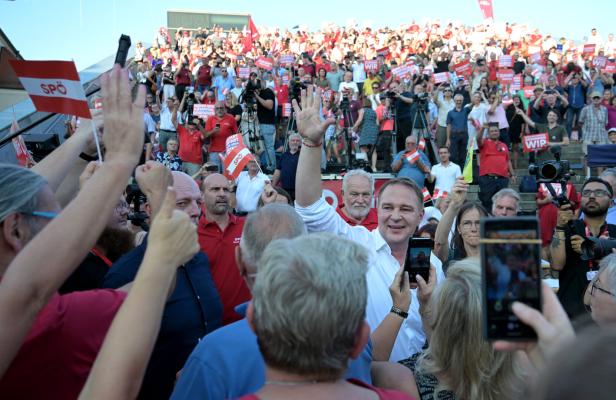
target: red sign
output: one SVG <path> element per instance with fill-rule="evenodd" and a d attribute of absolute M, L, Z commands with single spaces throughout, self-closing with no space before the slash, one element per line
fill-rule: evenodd
<path fill-rule="evenodd" d="M 593 59 L 593 66 L 601 69 L 605 67 L 607 63 L 607 58 L 604 56 L 598 56 Z"/>
<path fill-rule="evenodd" d="M 511 68 L 513 65 L 513 59 L 511 55 L 504 55 L 500 57 L 499 58 L 498 63 L 498 67 L 501 68 Z"/>
<path fill-rule="evenodd" d="M 616 73 L 616 62 L 607 62 L 603 70 L 604 73 Z"/>
<path fill-rule="evenodd" d="M 522 87 L 522 77 L 520 74 L 513 76 L 513 80 L 511 86 L 511 90 L 513 91 L 517 91 L 521 89 Z"/>
<path fill-rule="evenodd" d="M 291 103 L 283 103 L 282 114 L 283 117 L 290 117 L 291 115 Z"/>
<path fill-rule="evenodd" d="M 294 64 L 295 60 L 295 56 L 291 54 L 287 54 L 289 55 L 284 55 L 280 56 L 279 61 L 281 65 L 290 65 Z"/>
<path fill-rule="evenodd" d="M 532 97 L 534 92 L 535 86 L 525 86 L 524 88 L 523 86 L 524 96 L 524 97 L 528 98 Z"/>
<path fill-rule="evenodd" d="M 238 67 L 237 70 L 237 76 L 241 78 L 249 78 L 250 72 L 250 67 Z"/>
<path fill-rule="evenodd" d="M 437 73 L 433 75 L 434 79 L 434 83 L 438 84 L 441 83 L 449 82 L 449 73 L 445 72 L 440 72 L 442 73 Z"/>
<path fill-rule="evenodd" d="M 377 49 L 377 55 L 378 55 L 382 56 L 386 58 L 391 54 L 390 51 L 389 47 L 384 47 L 380 49 Z"/>
<path fill-rule="evenodd" d="M 91 115 L 82 85 L 79 78 L 74 62 L 70 61 L 34 61 L 8 60 L 24 88 L 28 93 L 37 111 L 71 115 L 91 119 Z"/>
<path fill-rule="evenodd" d="M 584 55 L 588 55 L 596 53 L 595 52 L 596 45 L 594 44 L 586 44 L 583 46 L 583 50 L 582 54 Z"/>
<path fill-rule="evenodd" d="M 455 65 L 454 68 L 456 75 L 460 76 L 464 76 L 469 77 L 472 73 L 472 67 L 469 61 L 465 60 Z"/>
<path fill-rule="evenodd" d="M 252 154 L 248 148 L 243 145 L 237 145 L 224 157 L 222 159 L 224 167 L 224 175 L 229 178 L 236 179 L 242 171 L 248 162 L 254 158 Z"/>
<path fill-rule="evenodd" d="M 273 62 L 271 59 L 261 56 L 255 61 L 255 65 L 260 68 L 271 71 L 273 68 Z"/>
<path fill-rule="evenodd" d="M 538 133 L 540 134 L 527 135 L 523 137 L 523 152 L 530 152 L 542 150 L 547 148 L 549 144 L 549 138 L 548 133 Z"/>
<path fill-rule="evenodd" d="M 511 69 L 499 69 L 497 72 L 497 78 L 501 83 L 505 85 L 510 84 L 513 82 L 514 75 L 514 71 Z"/>
<path fill-rule="evenodd" d="M 410 164 L 414 164 L 420 157 L 420 155 L 418 151 L 414 151 L 416 152 L 410 153 L 411 152 L 404 154 L 404 156 L 409 163 Z"/>
<path fill-rule="evenodd" d="M 376 60 L 368 60 L 364 62 L 364 68 L 366 72 L 376 72 L 378 69 L 378 61 Z"/>

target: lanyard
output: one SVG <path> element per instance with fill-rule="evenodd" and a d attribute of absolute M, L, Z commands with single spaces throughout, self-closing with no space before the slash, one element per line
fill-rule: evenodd
<path fill-rule="evenodd" d="M 112 262 L 96 248 L 92 248 L 91 251 L 92 254 L 98 257 L 109 267 L 110 267 L 112 266 Z"/>
<path fill-rule="evenodd" d="M 601 239 L 605 239 L 609 238 L 607 223 L 604 223 L 597 237 Z M 583 221 L 585 225 L 585 233 L 586 237 L 591 237 L 593 236 L 586 222 L 587 221 Z M 591 260 L 589 260 L 589 270 L 592 271 L 595 263 Z"/>

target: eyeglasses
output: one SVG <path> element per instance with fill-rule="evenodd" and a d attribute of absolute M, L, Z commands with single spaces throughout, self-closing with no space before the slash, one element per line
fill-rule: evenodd
<path fill-rule="evenodd" d="M 591 286 L 591 290 L 590 292 L 591 296 L 595 296 L 595 291 L 598 291 L 604 293 L 613 297 L 616 297 L 616 295 L 613 293 L 596 285 L 596 282 L 593 282 Z"/>
<path fill-rule="evenodd" d="M 609 192 L 605 190 L 599 189 L 595 189 L 597 190 L 583 190 L 581 193 L 582 197 L 594 197 L 598 198 L 607 197 L 609 196 Z"/>
<path fill-rule="evenodd" d="M 21 214 L 39 217 L 48 219 L 52 219 L 56 218 L 59 214 L 60 213 L 54 212 L 38 211 L 34 211 L 32 212 L 22 212 Z"/>

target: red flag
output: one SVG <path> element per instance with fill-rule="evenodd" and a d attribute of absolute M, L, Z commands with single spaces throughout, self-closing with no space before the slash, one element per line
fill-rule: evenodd
<path fill-rule="evenodd" d="M 260 35 L 254 22 L 250 15 L 249 22 L 248 31 L 244 38 L 242 53 L 247 53 L 253 48 L 252 43 L 259 39 Z"/>
<path fill-rule="evenodd" d="M 418 151 L 414 151 L 416 152 L 410 153 L 411 152 L 404 154 L 404 156 L 410 164 L 414 164 L 420 157 L 420 155 Z"/>
<path fill-rule="evenodd" d="M 226 140 L 225 144 L 226 148 L 226 153 L 230 153 L 231 150 L 238 146 L 244 146 L 243 139 L 241 135 L 242 134 L 236 134 L 229 136 Z"/>
<path fill-rule="evenodd" d="M 423 200 L 424 203 L 431 201 L 432 198 L 427 188 L 424 187 L 422 190 Z"/>
<path fill-rule="evenodd" d="M 493 10 L 493 4 L 492 0 L 478 0 L 478 3 L 482 13 L 483 17 L 484 20 L 489 19 L 494 19 Z"/>
<path fill-rule="evenodd" d="M 424 137 L 423 139 L 422 137 L 419 141 L 418 145 L 418 149 L 422 151 L 424 151 L 426 144 Z"/>
<path fill-rule="evenodd" d="M 70 61 L 34 61 L 8 60 L 19 78 L 22 85 L 29 95 L 37 111 L 65 114 L 91 119 L 91 115 L 82 85 L 79 78 L 74 62 Z"/>
<path fill-rule="evenodd" d="M 15 149 L 16 155 L 19 165 L 26 167 L 28 166 L 28 161 L 31 160 L 31 156 L 28 151 L 22 136 L 20 135 L 12 139 L 12 142 Z M 10 135 L 20 130 L 17 120 L 13 119 L 10 129 Z"/>
<path fill-rule="evenodd" d="M 224 167 L 224 175 L 231 179 L 236 179 L 242 171 L 248 162 L 254 158 L 251 152 L 246 146 L 242 145 L 237 145 L 222 159 Z"/>

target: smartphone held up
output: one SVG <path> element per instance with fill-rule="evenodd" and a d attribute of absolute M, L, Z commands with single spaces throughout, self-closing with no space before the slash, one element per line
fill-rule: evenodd
<path fill-rule="evenodd" d="M 408 272 L 409 276 L 409 283 L 417 283 L 416 275 L 420 275 L 423 279 L 428 283 L 430 270 L 430 261 L 431 253 L 434 247 L 434 241 L 428 238 L 423 238 L 414 237 L 410 238 L 406 257 L 405 259 L 404 270 Z"/>
<path fill-rule="evenodd" d="M 504 217 L 502 218 L 484 218 L 481 222 L 481 244 L 480 249 L 482 273 L 483 305 L 483 328 L 485 337 L 489 340 L 536 340 L 536 335 L 533 329 L 519 320 L 510 307 L 517 301 L 541 311 L 541 243 L 537 217 Z"/>

